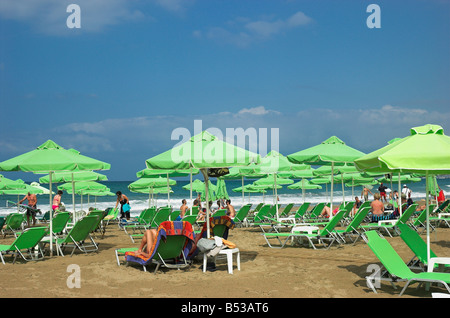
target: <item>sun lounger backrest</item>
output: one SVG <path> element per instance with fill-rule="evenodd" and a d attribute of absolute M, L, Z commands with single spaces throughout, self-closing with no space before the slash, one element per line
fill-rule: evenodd
<path fill-rule="evenodd" d="M 340 222 L 344 215 L 345 211 L 343 210 L 341 210 L 334 216 L 332 218 L 320 232 L 321 237 L 322 236 L 325 236 L 332 232 L 335 226 Z"/>
<path fill-rule="evenodd" d="M 411 270 L 407 266 L 402 259 L 392 247 L 386 239 L 380 237 L 376 231 L 368 231 L 365 233 L 368 239 L 368 245 L 390 274 L 400 278 L 409 277 L 411 274 Z"/>
<path fill-rule="evenodd" d="M 426 219 L 426 207 L 419 215 L 415 220 L 413 224 L 416 226 L 420 226 L 419 225 L 424 223 Z M 429 204 L 429 209 L 430 215 L 436 206 L 435 204 L 431 204 L 430 206 Z"/>
<path fill-rule="evenodd" d="M 356 214 L 353 219 L 347 227 L 345 231 L 348 232 L 350 232 L 358 228 L 361 223 L 367 215 L 369 213 L 370 209 L 369 207 L 366 207 Z"/>
<path fill-rule="evenodd" d="M 311 203 L 309 202 L 304 202 L 298 209 L 295 215 L 295 218 L 298 218 L 303 217 L 303 216 L 308 209 Z"/>
<path fill-rule="evenodd" d="M 189 215 L 185 216 L 182 220 L 183 221 L 189 222 L 191 225 L 195 223 L 196 222 L 197 216 L 195 215 Z"/>
<path fill-rule="evenodd" d="M 318 216 L 322 211 L 325 206 L 325 203 L 321 202 L 322 203 L 319 203 L 315 206 L 313 208 L 311 212 L 311 217 L 313 218 L 318 217 Z"/>
<path fill-rule="evenodd" d="M 46 233 L 46 227 L 33 227 L 35 228 L 30 228 L 26 230 L 21 234 L 16 239 L 12 244 L 11 246 L 11 250 L 15 250 L 28 249 L 35 247 L 39 241 L 43 238 Z"/>
<path fill-rule="evenodd" d="M 397 225 L 400 224 L 406 224 L 411 215 L 414 213 L 418 205 L 416 204 L 412 204 L 407 208 L 398 220 Z"/>
<path fill-rule="evenodd" d="M 74 227 L 71 229 L 66 238 L 67 243 L 68 242 L 72 242 L 72 240 L 76 242 L 84 241 L 88 236 L 91 231 L 95 230 L 94 226 L 97 224 L 99 216 L 93 215 L 89 216 L 89 215 L 83 218 L 75 223 Z"/>
<path fill-rule="evenodd" d="M 161 223 L 167 220 L 168 220 L 170 213 L 171 212 L 169 207 L 165 207 L 163 208 L 162 208 L 157 212 L 152 221 L 152 227 L 158 227 L 160 224 Z"/>
<path fill-rule="evenodd" d="M 20 213 L 12 213 L 11 215 L 10 213 L 8 220 L 7 218 L 6 224 L 9 229 L 14 229 L 12 230 L 18 229 L 20 228 L 23 221 L 23 215 Z"/>
<path fill-rule="evenodd" d="M 60 212 L 53 218 L 52 223 L 52 229 L 54 233 L 59 233 L 63 231 L 67 224 L 70 218 L 70 213 L 68 212 Z"/>
<path fill-rule="evenodd" d="M 400 236 L 402 239 L 408 246 L 422 263 L 427 264 L 427 246 L 425 242 L 419 235 L 416 231 L 412 230 L 407 224 L 401 224 L 397 226 L 401 232 Z M 436 257 L 436 254 L 430 250 L 430 257 Z"/>
<path fill-rule="evenodd" d="M 187 239 L 184 235 L 168 235 L 165 240 L 161 239 L 159 243 L 158 247 L 156 251 L 156 255 L 160 258 L 164 260 L 175 258 L 181 255 L 181 253 Z"/>
<path fill-rule="evenodd" d="M 247 205 L 242 206 L 237 213 L 234 219 L 236 220 L 234 221 L 243 221 L 248 214 L 250 210 L 251 205 L 247 204 Z"/>

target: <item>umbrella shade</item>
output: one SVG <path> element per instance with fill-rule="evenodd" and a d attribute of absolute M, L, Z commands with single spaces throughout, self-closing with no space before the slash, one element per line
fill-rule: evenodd
<path fill-rule="evenodd" d="M 191 173 L 191 169 L 183 170 L 179 170 L 157 169 L 152 169 L 146 168 L 142 170 L 137 172 L 137 174 L 136 174 L 138 178 L 146 178 L 148 177 L 153 178 L 156 176 L 163 176 L 176 177 L 180 177 L 189 176 Z M 199 173 L 199 169 L 192 169 L 192 175 L 195 175 Z"/>
<path fill-rule="evenodd" d="M 4 175 L 0 175 L 0 190 L 10 190 L 15 189 L 26 188 L 26 184 L 21 180 L 12 180 L 3 176 Z"/>
<path fill-rule="evenodd" d="M 448 174 L 450 171 L 450 137 L 444 135 L 442 127 L 435 125 L 424 125 L 426 126 L 416 127 L 411 129 L 411 135 L 395 142 L 355 160 L 355 166 L 360 170 L 372 172 L 392 172 L 411 173 L 427 171 L 432 174 Z"/>
<path fill-rule="evenodd" d="M 302 164 L 296 164 L 289 161 L 286 157 L 279 153 L 275 151 L 270 151 L 265 157 L 261 159 L 260 163 L 240 169 L 240 172 L 245 175 L 257 174 L 264 175 L 276 173 L 284 171 L 284 172 L 293 171 L 300 171 L 310 169 L 312 168 L 308 165 Z"/>
<path fill-rule="evenodd" d="M 12 189 L 4 189 L 0 190 L 0 194 L 7 195 L 26 195 L 27 193 L 36 194 L 43 194 L 44 192 L 43 190 L 26 184 L 24 188 Z"/>
<path fill-rule="evenodd" d="M 269 186 L 275 185 L 275 181 L 277 185 L 284 185 L 293 184 L 294 182 L 293 180 L 284 178 L 278 176 L 274 176 L 270 175 L 268 176 L 255 181 L 254 184 L 257 185 L 271 185 Z"/>
<path fill-rule="evenodd" d="M 106 181 L 108 180 L 106 176 L 102 174 L 92 171 L 82 171 L 78 170 L 71 172 L 58 172 L 52 174 L 52 182 L 57 183 L 69 182 L 76 181 L 76 182 L 81 181 Z M 38 179 L 40 183 L 49 183 L 49 174 Z"/>
<path fill-rule="evenodd" d="M 342 140 L 335 136 L 332 136 L 320 144 L 292 154 L 287 156 L 288 160 L 294 163 L 299 163 L 314 165 L 327 165 L 334 163 L 337 165 L 342 165 L 345 163 L 353 163 L 354 160 L 364 155 L 362 152 L 346 145 Z"/>
<path fill-rule="evenodd" d="M 221 178 L 218 178 L 216 186 L 216 199 L 229 199 L 229 197 L 226 186 L 225 180 Z"/>
<path fill-rule="evenodd" d="M 93 189 L 91 190 L 82 190 L 81 189 L 82 193 L 76 193 L 79 194 L 87 195 L 98 196 L 114 196 L 116 195 L 109 190 L 110 189 L 100 190 Z"/>
<path fill-rule="evenodd" d="M 265 193 L 267 192 L 264 187 L 265 186 L 255 186 L 250 184 L 244 186 L 244 189 L 241 188 L 243 187 L 238 187 L 231 190 L 234 192 L 242 192 L 242 190 L 247 193 Z M 281 186 L 280 187 L 281 189 Z"/>
<path fill-rule="evenodd" d="M 201 200 L 204 201 L 206 200 L 206 187 L 204 182 L 198 179 L 197 179 L 192 182 L 192 191 L 196 192 L 201 193 Z M 216 196 L 215 191 L 217 191 L 217 187 L 214 185 L 212 183 L 209 179 L 208 182 L 208 201 L 212 201 L 216 200 Z M 190 183 L 188 184 L 183 186 L 182 188 L 186 190 L 190 190 L 191 189 L 191 185 Z"/>
<path fill-rule="evenodd" d="M 21 171 L 39 173 L 52 173 L 56 171 L 91 170 L 110 170 L 110 164 L 81 155 L 78 151 L 71 149 L 67 150 L 50 140 L 49 140 L 33 150 L 0 163 L 0 170 L 5 171 Z M 50 192 L 49 196 L 50 206 L 52 203 L 52 193 L 51 189 L 52 181 L 50 177 Z M 50 241 L 53 241 L 52 223 L 50 221 Z M 50 243 L 50 255 L 53 256 L 53 245 Z M 52 209 L 50 209 L 50 220 L 52 217 Z"/>
<path fill-rule="evenodd" d="M 204 131 L 192 137 L 187 141 L 161 154 L 146 160 L 146 167 L 152 169 L 161 169 L 184 170 L 193 168 L 200 169 L 204 177 L 205 182 L 209 181 L 208 168 L 215 168 L 240 167 L 245 166 L 251 163 L 258 163 L 260 160 L 260 156 L 254 153 L 220 140 L 216 136 Z M 207 239 L 210 235 L 209 212 L 209 206 L 207 203 L 206 208 Z M 209 191 L 206 191 L 206 199 L 209 200 Z M 205 186 L 208 187 L 208 182 Z"/>
<path fill-rule="evenodd" d="M 428 175 L 446 174 L 450 173 L 450 137 L 446 136 L 441 125 L 428 125 L 411 128 L 410 135 L 384 147 L 355 160 L 355 164 L 358 169 L 372 172 L 425 173 L 426 179 L 426 210 L 428 211 L 429 204 L 428 191 Z M 429 216 L 427 212 L 427 217 L 426 221 L 427 227 L 427 258 L 430 259 Z"/>
<path fill-rule="evenodd" d="M 409 175 L 401 175 L 400 178 L 400 182 L 403 183 L 417 182 L 421 181 L 421 178 L 416 177 L 412 177 L 412 176 L 408 174 Z M 392 181 L 393 183 L 396 182 L 398 183 L 399 179 L 398 175 L 394 175 L 390 178 L 386 177 L 384 177 L 377 179 L 378 182 L 383 183 L 387 183 Z"/>
<path fill-rule="evenodd" d="M 148 176 L 147 178 L 143 178 L 139 179 L 128 185 L 128 189 L 131 191 L 142 189 L 154 188 L 171 186 L 176 185 L 176 181 L 171 179 L 167 180 L 167 178 L 157 177 L 149 178 Z M 149 192 L 144 192 L 147 193 Z"/>
<path fill-rule="evenodd" d="M 46 173 L 50 171 L 61 171 L 84 170 L 110 170 L 110 164 L 94 159 L 82 155 L 77 151 L 73 149 L 65 149 L 60 146 L 51 140 L 49 140 L 33 150 L 0 163 L 0 170 L 7 171 L 22 171 L 38 173 Z"/>
<path fill-rule="evenodd" d="M 167 186 L 162 186 L 164 187 L 146 188 L 138 188 L 130 189 L 130 191 L 136 193 L 155 194 L 162 194 L 173 193 L 173 190 L 169 187 L 168 189 Z"/>
<path fill-rule="evenodd" d="M 320 185 L 311 183 L 307 180 L 303 180 L 296 183 L 287 186 L 288 189 L 303 189 L 307 190 L 318 189 L 322 189 L 322 187 Z"/>
<path fill-rule="evenodd" d="M 59 190 L 61 190 L 65 191 L 70 194 L 71 194 L 73 190 L 76 194 L 85 194 L 85 191 L 90 190 L 100 190 L 109 191 L 108 187 L 102 184 L 98 183 L 94 181 L 82 181 L 84 182 L 79 182 L 75 183 L 74 188 L 72 187 L 72 183 L 66 183 L 59 186 L 58 187 Z"/>
<path fill-rule="evenodd" d="M 146 160 L 147 168 L 152 169 L 187 170 L 191 168 L 201 169 L 231 167 L 234 166 L 245 166 L 253 162 L 259 162 L 259 155 L 256 154 L 218 139 L 217 137 L 205 131 L 190 138 L 190 140 L 171 149 L 161 154 Z"/>

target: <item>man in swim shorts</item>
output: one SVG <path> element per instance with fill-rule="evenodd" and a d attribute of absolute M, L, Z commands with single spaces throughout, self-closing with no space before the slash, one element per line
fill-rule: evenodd
<path fill-rule="evenodd" d="M 35 194 L 30 194 L 32 193 L 28 192 L 23 199 L 19 201 L 19 205 L 20 204 L 26 200 L 28 201 L 28 207 L 26 212 L 27 220 L 27 225 L 30 226 L 30 217 L 31 217 L 33 221 L 33 225 L 35 225 L 36 221 L 35 215 L 36 217 L 37 202 L 37 198 Z"/>

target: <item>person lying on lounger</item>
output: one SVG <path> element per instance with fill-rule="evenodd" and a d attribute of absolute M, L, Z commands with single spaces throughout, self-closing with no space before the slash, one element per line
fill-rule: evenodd
<path fill-rule="evenodd" d="M 140 255 L 147 258 L 151 256 L 151 249 L 157 237 L 157 230 L 155 229 L 150 229 L 146 230 L 142 239 L 140 245 L 139 249 L 135 252 L 135 256 Z"/>

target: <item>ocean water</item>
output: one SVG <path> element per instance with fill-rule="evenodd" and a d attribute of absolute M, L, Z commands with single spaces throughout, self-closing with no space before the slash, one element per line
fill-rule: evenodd
<path fill-rule="evenodd" d="M 256 193 L 246 194 L 243 202 L 241 193 L 232 192 L 232 189 L 241 186 L 241 180 L 226 180 L 227 193 L 236 209 L 240 208 L 243 204 L 252 203 L 255 207 L 259 202 L 274 203 L 275 197 L 271 189 L 264 195 Z M 101 183 L 106 185 L 112 192 L 121 191 L 130 198 L 131 212 L 131 216 L 136 216 L 144 209 L 149 207 L 149 195 L 145 194 L 133 193 L 128 190 L 128 186 L 132 181 L 106 181 Z M 190 191 L 182 188 L 184 185 L 189 184 L 189 180 L 184 180 L 178 177 L 176 185 L 171 187 L 173 191 L 168 199 L 167 194 L 159 194 L 154 197 L 154 203 L 157 207 L 170 205 L 177 209 L 181 206 L 182 199 L 186 199 L 189 206 L 190 204 Z M 88 211 L 90 206 L 102 210 L 110 207 L 114 207 L 116 203 L 116 196 L 92 197 L 84 196 L 82 197 L 77 195 L 75 198 L 75 209 Z M 335 184 L 333 194 L 333 204 L 340 204 L 343 200 L 350 201 L 356 196 L 360 196 L 362 187 L 345 187 L 343 194 L 341 184 Z M 282 206 L 292 202 L 297 206 L 303 202 L 302 191 L 288 189 L 285 185 L 283 188 L 277 190 L 278 197 Z M 322 189 L 305 191 L 305 200 L 314 204 L 321 202 L 328 201 L 330 194 L 330 184 L 327 188 L 322 184 Z M 24 196 L 10 195 L 0 195 L 0 215 L 6 215 L 17 210 L 17 206 L 11 205 L 8 201 L 18 202 Z M 415 183 L 408 183 L 408 187 L 412 190 L 412 196 L 415 201 L 425 198 L 425 179 Z M 48 195 L 38 195 L 38 208 L 43 212 L 49 210 L 50 204 Z M 450 178 L 438 179 L 438 184 L 444 191 L 446 197 L 450 197 Z M 68 211 L 73 211 L 72 194 L 63 193 L 62 200 Z M 398 183 L 393 183 L 393 190 L 398 190 Z M 255 180 L 244 180 L 244 184 L 252 183 Z M 377 191 L 377 185 L 372 188 L 373 193 Z M 59 184 L 53 184 L 53 192 Z M 216 180 L 212 177 L 211 181 L 215 184 Z M 193 199 L 197 194 L 193 191 Z M 213 207 L 217 206 L 214 202 Z"/>

